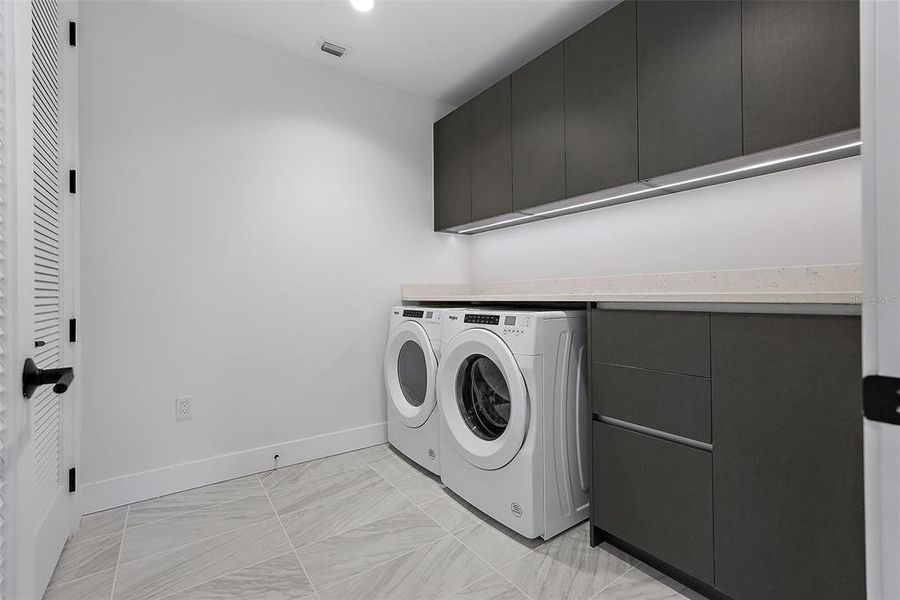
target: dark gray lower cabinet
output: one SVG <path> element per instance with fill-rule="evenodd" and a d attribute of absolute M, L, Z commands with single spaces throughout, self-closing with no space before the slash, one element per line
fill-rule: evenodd
<path fill-rule="evenodd" d="M 546 203 L 563 199 L 565 195 L 564 53 L 563 44 L 559 44 L 512 74 L 512 151 L 513 173 L 513 204 L 515 210 L 534 207 Z"/>
<path fill-rule="evenodd" d="M 511 212 L 513 207 L 512 196 L 511 111 L 510 78 L 506 77 L 470 101 L 470 146 L 472 220 L 475 221 Z"/>
<path fill-rule="evenodd" d="M 631 183 L 638 180 L 637 130 L 637 79 L 635 51 L 635 0 L 627 0 L 565 40 L 565 101 L 566 195 L 570 197 Z"/>
<path fill-rule="evenodd" d="M 744 153 L 751 153 L 859 127 L 860 30 L 858 0 L 744 0 L 742 26 Z"/>
<path fill-rule="evenodd" d="M 592 523 L 595 533 L 606 533 L 711 586 L 732 600 L 865 600 L 861 342 L 860 317 L 828 315 L 708 313 L 647 310 L 595 310 L 591 312 L 593 440 Z M 658 372 L 647 367 L 699 372 L 704 362 L 710 367 L 703 376 Z"/>
<path fill-rule="evenodd" d="M 709 452 L 684 446 L 595 421 L 593 428 L 593 524 L 704 582 L 713 584 L 713 518 L 712 495 L 712 458 Z"/>
<path fill-rule="evenodd" d="M 637 3 L 637 45 L 640 178 L 645 179 L 742 155 L 741 85 L 741 2 L 715 0 L 643 0 Z"/>
<path fill-rule="evenodd" d="M 712 314 L 711 319 L 712 357 L 716 587 L 736 600 L 861 600 L 865 597 L 860 318 L 851 316 Z"/>
<path fill-rule="evenodd" d="M 434 207 L 435 231 L 464 224 L 471 222 L 471 194 L 469 152 L 469 104 L 465 104 L 444 117 L 434 124 L 433 130 L 434 142 Z"/>

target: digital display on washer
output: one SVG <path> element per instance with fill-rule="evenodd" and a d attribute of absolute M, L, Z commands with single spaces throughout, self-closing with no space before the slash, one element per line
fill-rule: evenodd
<path fill-rule="evenodd" d="M 424 315 L 424 311 L 420 310 L 406 310 L 406 308 L 403 312 L 403 317 L 422 318 Z"/>
<path fill-rule="evenodd" d="M 507 326 L 515 326 L 516 322 L 516 316 L 505 316 L 504 319 L 504 325 Z"/>
<path fill-rule="evenodd" d="M 471 314 L 466 314 L 464 318 L 465 323 L 485 324 L 492 325 L 499 325 L 500 321 L 500 315 Z"/>

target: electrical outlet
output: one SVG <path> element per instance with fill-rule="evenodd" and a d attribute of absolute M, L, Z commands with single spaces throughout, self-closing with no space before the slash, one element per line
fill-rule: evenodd
<path fill-rule="evenodd" d="M 176 405 L 176 420 L 182 421 L 183 420 L 188 420 L 192 418 L 192 396 L 184 396 L 180 397 L 176 397 L 175 401 Z"/>

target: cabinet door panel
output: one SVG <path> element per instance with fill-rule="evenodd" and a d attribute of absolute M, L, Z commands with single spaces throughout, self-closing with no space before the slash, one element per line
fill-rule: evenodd
<path fill-rule="evenodd" d="M 560 43 L 512 74 L 513 206 L 516 211 L 565 198 L 564 48 Z"/>
<path fill-rule="evenodd" d="M 796 600 L 803 597 L 819 600 L 861 600 L 865 599 L 860 319 L 850 316 L 713 314 L 711 318 L 712 357 L 716 587 L 728 596 L 743 600 Z"/>
<path fill-rule="evenodd" d="M 436 122 L 433 129 L 434 141 L 434 175 L 435 231 L 471 222 L 469 147 L 469 105 L 466 104 Z"/>
<path fill-rule="evenodd" d="M 637 147 L 637 94 L 635 4 L 633 0 L 627 0 L 565 40 L 565 95 L 566 193 L 569 197 L 630 183 L 638 180 Z"/>
<path fill-rule="evenodd" d="M 644 179 L 739 156 L 742 151 L 741 85 L 741 3 L 732 1 L 646 0 L 637 3 L 638 115 L 640 177 Z"/>
<path fill-rule="evenodd" d="M 711 585 L 713 580 L 712 468 L 710 453 L 595 421 L 592 438 L 593 442 L 593 524 L 687 573 Z"/>
<path fill-rule="evenodd" d="M 600 309 L 592 311 L 592 360 L 609 364 L 706 377 L 710 374 L 709 315 L 705 313 L 639 310 L 608 310 Z"/>
<path fill-rule="evenodd" d="M 512 212 L 511 104 L 510 78 L 507 77 L 480 94 L 470 102 L 471 175 L 472 181 L 471 199 L 473 221 Z"/>
<path fill-rule="evenodd" d="M 859 127 L 859 43 L 859 3 L 855 0 L 795 1 L 777 0 L 743 1 L 743 77 L 744 153 L 750 153 Z"/>

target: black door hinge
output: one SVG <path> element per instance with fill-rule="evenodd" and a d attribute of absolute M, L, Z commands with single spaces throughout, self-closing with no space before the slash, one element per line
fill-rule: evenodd
<path fill-rule="evenodd" d="M 69 342 L 73 343 L 77 341 L 77 322 L 75 318 L 71 318 L 69 321 Z"/>
<path fill-rule="evenodd" d="M 76 179 L 77 177 L 75 169 L 69 169 L 69 194 L 76 194 Z"/>
<path fill-rule="evenodd" d="M 863 402 L 864 414 L 866 418 L 875 421 L 900 425 L 900 378 L 877 376 L 865 376 L 863 383 Z"/>
<path fill-rule="evenodd" d="M 72 466 L 69 470 L 69 493 L 74 493 L 76 490 L 76 468 Z"/>
<path fill-rule="evenodd" d="M 69 39 L 68 42 L 70 46 L 75 47 L 77 46 L 76 27 L 76 23 L 73 21 L 69 21 L 68 26 L 68 35 Z"/>

